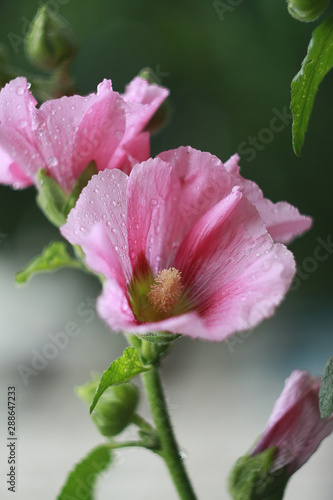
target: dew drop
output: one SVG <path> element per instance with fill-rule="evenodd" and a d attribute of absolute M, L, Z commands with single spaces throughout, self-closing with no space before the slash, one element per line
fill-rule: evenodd
<path fill-rule="evenodd" d="M 151 201 L 151 205 L 154 206 L 158 203 L 157 202 L 156 199 L 152 199 Z"/>
<path fill-rule="evenodd" d="M 70 109 L 73 110 L 75 110 L 75 106 L 73 104 Z"/>
<path fill-rule="evenodd" d="M 21 129 L 25 128 L 28 124 L 29 123 L 25 120 L 21 120 L 18 124 L 18 128 Z"/>
<path fill-rule="evenodd" d="M 21 94 L 22 96 L 24 92 L 24 88 L 22 86 L 18 86 L 20 87 L 17 87 L 16 92 L 16 94 L 20 96 Z"/>
<path fill-rule="evenodd" d="M 52 156 L 49 157 L 47 162 L 50 167 L 54 167 L 58 165 L 58 161 L 56 157 Z"/>
<path fill-rule="evenodd" d="M 217 166 L 220 165 L 220 161 L 217 157 L 213 157 L 212 159 L 211 157 L 211 163 L 213 166 Z"/>
<path fill-rule="evenodd" d="M 106 223 L 107 226 L 111 226 L 112 222 L 109 220 L 107 220 Z"/>
<path fill-rule="evenodd" d="M 258 252 L 256 254 L 257 259 L 258 258 L 262 255 Z"/>
<path fill-rule="evenodd" d="M 127 302 L 123 302 L 121 306 L 122 311 L 124 312 L 128 311 L 129 307 Z"/>
<path fill-rule="evenodd" d="M 100 193 L 99 192 L 98 188 L 96 188 L 92 191 L 96 194 Z"/>

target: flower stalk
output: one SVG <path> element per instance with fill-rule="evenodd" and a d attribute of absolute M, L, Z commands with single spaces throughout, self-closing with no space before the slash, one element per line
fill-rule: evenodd
<path fill-rule="evenodd" d="M 181 500 L 196 500 L 196 497 L 184 466 L 171 424 L 168 412 L 164 394 L 159 374 L 158 368 L 155 367 L 141 375 L 146 391 L 152 414 L 159 438 L 161 447 L 159 454 L 164 460 L 167 466 Z"/>

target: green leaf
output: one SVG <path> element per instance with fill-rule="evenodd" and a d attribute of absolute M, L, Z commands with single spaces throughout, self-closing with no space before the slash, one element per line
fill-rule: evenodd
<path fill-rule="evenodd" d="M 45 169 L 41 169 L 37 174 L 38 190 L 38 194 L 36 198 L 37 203 L 46 216 L 55 226 L 59 227 L 66 222 L 65 208 L 67 203 L 67 196 L 55 180 L 48 176 Z"/>
<path fill-rule="evenodd" d="M 293 124 L 292 128 L 293 140 L 293 146 L 296 156 L 300 154 L 312 109 L 316 93 L 319 85 L 326 74 L 333 67 L 333 17 L 331 17 L 317 28 L 314 31 L 309 45 L 307 54 L 302 63 L 301 69 L 294 78 L 291 85 L 292 93 L 291 108 L 293 116 Z"/>
<path fill-rule="evenodd" d="M 321 417 L 326 418 L 330 416 L 333 412 L 333 357 L 331 357 L 326 364 L 324 370 L 323 374 L 322 381 L 319 393 L 319 402 Z"/>
<path fill-rule="evenodd" d="M 150 366 L 144 366 L 141 361 L 138 350 L 132 347 L 127 347 L 121 357 L 117 358 L 103 374 L 91 405 L 90 408 L 90 414 L 93 411 L 99 399 L 105 390 L 112 385 L 124 383 L 143 372 L 149 370 Z"/>
<path fill-rule="evenodd" d="M 75 205 L 78 198 L 81 193 L 82 189 L 87 185 L 92 176 L 98 173 L 97 167 L 95 162 L 91 162 L 79 177 L 74 187 L 74 188 L 69 197 L 64 210 L 67 216 L 70 211 Z"/>
<path fill-rule="evenodd" d="M 54 271 L 65 266 L 67 267 L 82 268 L 82 265 L 76 260 L 71 257 L 68 253 L 64 242 L 52 242 L 47 246 L 46 246 L 40 255 L 36 257 L 21 271 L 16 274 L 16 283 L 21 284 L 26 283 L 31 276 L 39 272 L 47 272 Z"/>
<path fill-rule="evenodd" d="M 94 500 L 94 488 L 99 475 L 108 468 L 112 461 L 111 451 L 107 445 L 101 445 L 94 449 L 80 462 L 76 466 L 70 473 L 65 484 L 57 498 L 57 500 Z"/>
<path fill-rule="evenodd" d="M 271 447 L 260 453 L 253 456 L 246 455 L 238 459 L 228 479 L 229 492 L 233 500 L 282 500 L 285 488 L 288 480 L 287 467 L 282 468 L 272 473 L 270 471 L 273 462 L 276 449 L 275 447 Z"/>

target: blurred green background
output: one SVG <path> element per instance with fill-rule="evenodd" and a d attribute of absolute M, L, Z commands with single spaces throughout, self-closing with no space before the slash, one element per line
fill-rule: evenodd
<path fill-rule="evenodd" d="M 172 121 L 166 129 L 152 139 L 152 155 L 182 145 L 189 145 L 215 154 L 225 161 L 237 150 L 243 153 L 241 161 L 243 176 L 257 181 L 267 197 L 275 201 L 286 200 L 299 207 L 301 212 L 314 217 L 313 230 L 292 245 L 299 265 L 312 256 L 320 236 L 325 242 L 331 233 L 333 171 L 331 167 L 333 114 L 332 91 L 333 75 L 329 73 L 321 86 L 315 104 L 301 159 L 294 156 L 291 145 L 291 120 L 288 116 L 291 80 L 298 71 L 306 52 L 314 24 L 299 23 L 288 15 L 285 2 L 281 0 L 258 0 L 254 2 L 239 2 L 239 6 L 224 8 L 229 3 L 199 0 L 158 2 L 149 0 L 127 1 L 50 0 L 45 4 L 62 15 L 71 23 L 80 43 L 80 50 L 72 69 L 82 94 L 94 91 L 102 78 L 111 78 L 115 89 L 120 91 L 145 65 L 153 68 L 159 76 L 162 84 L 170 88 L 174 111 Z M 12 64 L 30 70 L 24 55 L 23 45 L 20 40 L 41 2 L 29 0 L 17 0 L 0 2 L 0 39 L 8 48 Z M 11 236 L 24 218 L 27 224 L 39 225 L 42 231 L 47 223 L 34 206 L 34 189 L 18 192 L 1 186 L 0 231 Z M 297 293 L 325 295 L 331 291 L 333 257 L 317 264 L 305 261 L 305 278 Z M 286 116 L 281 132 L 266 132 L 277 110 Z M 249 150 L 250 136 L 258 138 L 257 146 Z"/>
<path fill-rule="evenodd" d="M 330 243 L 332 235 L 333 74 L 329 73 L 319 88 L 301 158 L 294 156 L 291 141 L 291 121 L 288 117 L 291 81 L 300 68 L 314 27 L 333 11 L 332 6 L 317 23 L 301 24 L 290 17 L 284 0 L 239 1 L 233 8 L 229 3 L 203 0 L 154 2 L 149 0 L 49 0 L 44 3 L 65 17 L 74 29 L 80 43 L 80 50 L 71 69 L 82 94 L 92 92 L 103 78 L 112 78 L 114 89 L 122 92 L 125 86 L 143 67 L 150 66 L 159 76 L 161 83 L 170 89 L 174 115 L 166 129 L 152 138 L 152 155 L 184 144 L 214 153 L 224 161 L 238 150 L 243 152 L 241 162 L 243 176 L 256 181 L 272 201 L 286 200 L 314 218 L 313 229 L 290 245 L 303 277 L 273 318 L 255 330 L 219 345 L 182 338 L 163 366 L 172 416 L 181 441 L 190 453 L 189 466 L 203 498 L 225 500 L 225 477 L 233 462 L 244 453 L 263 428 L 285 378 L 296 368 L 321 373 L 328 357 L 332 355 L 332 308 L 333 254 L 321 247 L 326 260 L 318 261 L 314 257 L 320 241 Z M 75 313 L 76 307 L 89 296 L 96 297 L 99 292 L 97 281 L 74 271 L 63 270 L 53 275 L 35 277 L 26 287 L 14 288 L 14 275 L 52 239 L 60 236 L 36 207 L 34 189 L 15 192 L 9 187 L 0 186 L 0 289 L 2 297 L 0 369 L 3 386 L 16 384 L 20 392 L 20 422 L 21 498 L 53 498 L 70 466 L 98 442 L 87 413 L 73 395 L 71 387 L 86 382 L 91 369 L 103 371 L 122 350 L 125 342 L 121 335 L 113 335 L 96 319 L 88 326 Z M 143 481 L 145 498 L 173 499 L 175 494 L 163 467 L 155 472 L 155 462 L 139 452 L 126 458 L 126 467 L 119 467 L 109 479 L 116 493 L 114 498 L 134 498 L 125 488 L 139 489 L 139 480 Z M 7 46 L 12 64 L 31 72 L 20 41 L 41 2 L 29 0 L 0 0 L 0 41 Z M 332 500 L 332 447 L 331 440 L 323 450 L 293 480 L 286 499 L 314 498 L 320 484 L 321 500 Z M 49 343 L 49 332 L 61 332 L 69 318 L 82 326 L 82 334 L 48 364 L 38 377 L 31 377 L 28 387 L 19 379 L 17 368 L 20 362 L 30 367 L 33 349 L 39 352 Z M 277 113 L 284 114 L 286 122 L 279 132 L 269 132 L 271 121 Z M 249 152 L 251 138 L 257 138 L 259 147 Z M 144 474 L 147 467 L 153 480 L 148 482 Z M 106 488 L 99 498 L 110 498 Z"/>

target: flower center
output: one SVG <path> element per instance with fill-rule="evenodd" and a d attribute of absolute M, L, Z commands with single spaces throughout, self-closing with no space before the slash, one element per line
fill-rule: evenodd
<path fill-rule="evenodd" d="M 184 288 L 182 284 L 180 271 L 173 267 L 174 268 L 164 269 L 158 273 L 154 280 L 154 282 L 151 286 L 150 291 L 147 295 L 149 301 L 157 312 L 170 313 L 178 301 Z"/>

